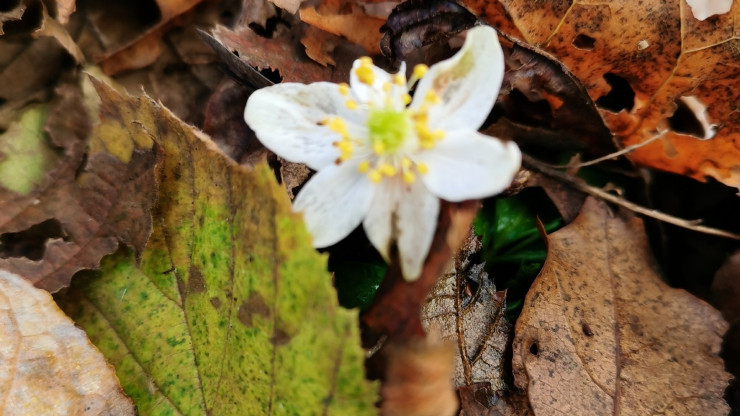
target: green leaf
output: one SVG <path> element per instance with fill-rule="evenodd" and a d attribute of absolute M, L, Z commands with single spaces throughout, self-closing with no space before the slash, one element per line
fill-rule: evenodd
<path fill-rule="evenodd" d="M 251 170 L 235 164 L 215 148 L 212 142 L 148 98 L 123 97 L 105 85 L 95 84 L 102 99 L 101 120 L 107 132 L 98 144 L 105 147 L 107 137 L 128 136 L 133 143 L 152 137 L 164 153 L 152 236 L 138 262 L 128 250 L 104 259 L 100 273 L 76 280 L 63 306 L 114 365 L 125 391 L 133 398 L 141 415 L 356 415 L 375 414 L 376 386 L 363 378 L 363 352 L 359 345 L 357 313 L 339 308 L 323 256 L 316 253 L 299 216 L 291 212 L 290 202 L 265 163 Z"/>
<path fill-rule="evenodd" d="M 335 278 L 335 284 L 338 294 L 339 303 L 344 307 L 349 308 L 354 308 L 358 307 L 363 311 L 369 307 L 386 273 L 388 268 L 385 263 L 378 263 L 359 261 L 342 261 L 334 268 Z"/>

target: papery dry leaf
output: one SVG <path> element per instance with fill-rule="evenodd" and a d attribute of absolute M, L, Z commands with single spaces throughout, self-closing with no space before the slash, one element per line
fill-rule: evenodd
<path fill-rule="evenodd" d="M 740 302 L 737 301 L 740 299 L 740 251 L 736 251 L 727 259 L 717 271 L 712 282 L 711 290 L 713 297 L 713 302 L 723 314 L 726 320 L 732 323 L 736 321 L 740 322 Z"/>
<path fill-rule="evenodd" d="M 134 140 L 128 135 L 128 126 L 121 125 L 118 130 L 96 127 L 91 133 L 90 116 L 84 106 L 79 91 L 73 87 L 60 88 L 61 99 L 50 112 L 45 124 L 38 124 L 38 130 L 28 130 L 25 135 L 3 136 L 0 140 L 6 142 L 0 149 L 7 164 L 30 153 L 10 152 L 17 148 L 7 144 L 22 142 L 33 143 L 29 151 L 41 153 L 45 149 L 60 147 L 65 153 L 57 159 L 27 165 L 25 169 L 14 169 L 0 179 L 0 235 L 7 237 L 30 230 L 34 227 L 51 221 L 59 231 L 49 236 L 42 249 L 42 256 L 38 259 L 29 258 L 23 253 L 13 256 L 7 254 L 10 249 L 4 247 L 5 255 L 0 256 L 0 267 L 33 279 L 37 286 L 53 292 L 68 285 L 73 274 L 80 270 L 96 268 L 102 256 L 114 252 L 120 241 L 141 251 L 151 232 L 151 209 L 156 191 L 154 169 L 157 159 L 157 151 L 152 141 Z M 91 135 L 90 146 L 85 165 L 82 165 L 87 136 Z M 45 137 L 42 126 L 50 138 Z M 103 107 L 102 111 L 114 111 Z M 37 123 L 45 123 L 41 117 Z M 27 182 L 32 177 L 37 179 Z"/>
<path fill-rule="evenodd" d="M 726 415 L 729 409 L 722 397 L 730 376 L 725 372 L 719 354 L 722 334 L 727 330 L 727 324 L 714 308 L 683 290 L 670 288 L 662 281 L 652 261 L 642 221 L 635 218 L 611 217 L 605 204 L 589 197 L 575 221 L 548 237 L 548 256 L 541 272 L 527 295 L 522 313 L 517 322 L 513 353 L 513 369 L 516 385 L 526 391 L 535 414 L 641 415 L 652 414 L 679 414 Z"/>
<path fill-rule="evenodd" d="M 335 49 L 338 44 L 338 38 L 334 35 L 312 26 L 308 26 L 305 31 L 300 43 L 304 45 L 306 54 L 313 60 L 323 66 L 333 65 L 333 67 L 336 63 L 332 56 Z"/>
<path fill-rule="evenodd" d="M 70 15 L 76 11 L 76 0 L 56 0 L 57 12 L 57 19 L 60 24 L 65 25 L 68 23 Z"/>
<path fill-rule="evenodd" d="M 337 13 L 319 12 L 313 7 L 308 7 L 300 10 L 300 16 L 301 20 L 313 26 L 338 36 L 342 36 L 346 38 L 351 42 L 362 46 L 370 55 L 375 55 L 380 53 L 380 41 L 381 37 L 380 30 L 381 26 L 385 23 L 385 19 L 366 15 L 363 10 L 358 7 L 353 7 L 350 14 Z"/>
<path fill-rule="evenodd" d="M 33 37 L 47 36 L 56 39 L 60 44 L 75 60 L 78 64 L 85 63 L 85 57 L 82 51 L 69 34 L 62 24 L 50 16 L 44 5 L 43 10 L 43 15 L 41 25 L 37 30 L 33 32 Z"/>
<path fill-rule="evenodd" d="M 3 26 L 4 23 L 10 21 L 16 21 L 21 19 L 26 9 L 26 5 L 22 3 L 18 3 L 15 7 L 5 11 L 0 12 L 0 35 L 4 35 Z"/>
<path fill-rule="evenodd" d="M 532 416 L 534 415 L 528 402 L 526 395 L 519 392 L 508 391 L 502 392 L 494 392 L 488 383 L 483 382 L 461 387 L 458 390 L 460 397 L 460 412 L 459 416 Z"/>
<path fill-rule="evenodd" d="M 274 5 L 280 8 L 285 10 L 291 14 L 293 14 L 297 12 L 303 0 L 270 0 Z"/>
<path fill-rule="evenodd" d="M 276 10 L 274 5 L 268 0 L 243 0 L 243 2 L 240 15 L 236 20 L 238 26 L 248 26 L 255 24 L 259 26 L 263 29 L 267 29 L 267 20 L 276 16 Z"/>
<path fill-rule="evenodd" d="M 212 30 L 213 39 L 219 44 L 211 46 L 222 46 L 227 50 L 239 56 L 240 60 L 259 70 L 271 70 L 278 71 L 283 82 L 295 82 L 308 83 L 322 81 L 347 82 L 353 60 L 363 54 L 359 51 L 344 51 L 334 67 L 324 67 L 305 56 L 296 48 L 300 41 L 300 34 L 289 30 L 280 25 L 272 38 L 268 39 L 260 36 L 251 29 L 243 26 L 231 30 L 221 25 Z M 237 69 L 232 72 L 238 73 L 243 72 Z"/>
<path fill-rule="evenodd" d="M 135 405 L 123 392 L 113 369 L 98 350 L 92 345 L 83 331 L 59 309 L 48 292 L 35 288 L 22 277 L 0 269 L 0 363 L 0 391 L 3 399 L 0 405 L 0 412 L 4 415 L 136 415 Z"/>
<path fill-rule="evenodd" d="M 483 269 L 484 264 L 472 264 L 470 258 L 480 250 L 480 243 L 472 231 L 435 286 L 422 308 L 421 314 L 425 328 L 437 327 L 441 337 L 456 346 L 454 382 L 457 387 L 469 385 L 480 382 L 486 382 L 494 392 L 505 388 L 505 353 L 513 331 L 511 324 L 505 318 L 505 292 L 497 292 L 492 281 Z M 471 286 L 476 287 L 473 292 Z"/>
<path fill-rule="evenodd" d="M 737 80 L 740 76 L 740 41 L 738 23 L 740 19 L 740 2 L 735 1 L 729 12 L 699 22 L 684 1 L 645 1 L 638 5 L 626 0 L 596 3 L 579 1 L 525 2 L 510 0 L 493 3 L 481 0 L 460 0 L 462 4 L 491 24 L 530 44 L 540 46 L 563 62 L 586 87 L 592 99 L 602 105 L 601 113 L 610 129 L 621 138 L 624 146 L 645 142 L 659 131 L 668 130 L 663 140 L 654 142 L 631 153 L 630 158 L 644 165 L 690 176 L 699 180 L 711 176 L 728 185 L 740 187 L 740 149 L 736 144 L 740 139 L 740 91 L 737 87 Z M 691 121 L 694 116 L 680 105 L 680 98 L 692 95 L 708 108 L 708 120 L 717 127 L 716 136 L 710 140 L 698 140 L 706 134 L 698 131 Z"/>
<path fill-rule="evenodd" d="M 452 362 L 453 350 L 452 344 L 441 341 L 432 335 L 409 342 L 387 345 L 385 352 L 388 357 L 387 369 L 381 392 L 382 402 L 380 412 L 380 416 L 450 416 L 456 413 L 458 406 L 456 394 L 450 382 L 453 368 Z"/>

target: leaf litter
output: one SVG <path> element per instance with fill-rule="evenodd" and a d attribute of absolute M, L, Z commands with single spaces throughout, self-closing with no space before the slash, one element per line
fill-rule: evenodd
<path fill-rule="evenodd" d="M 655 130 L 667 125 L 667 137 L 628 155 L 633 160 L 650 166 L 674 171 L 701 179 L 707 174 L 734 185 L 732 165 L 737 163 L 737 154 L 726 146 L 738 124 L 726 107 L 734 98 L 726 82 L 732 79 L 733 66 L 721 62 L 733 62 L 736 38 L 721 29 L 707 35 L 706 27 L 732 28 L 729 22 L 736 13 L 737 5 L 728 13 L 697 21 L 689 14 L 676 15 L 676 4 L 660 5 L 649 2 L 645 7 L 660 14 L 662 22 L 680 21 L 686 36 L 679 42 L 669 36 L 654 38 L 654 25 L 638 26 L 646 35 L 632 42 L 619 34 L 605 35 L 615 23 L 620 7 L 604 8 L 575 3 L 571 8 L 558 7 L 554 2 L 551 9 L 536 9 L 523 14 L 518 6 L 508 2 L 481 2 L 466 0 L 459 2 L 469 10 L 464 16 L 444 1 L 426 2 L 431 7 L 414 17 L 396 20 L 384 46 L 394 53 L 403 45 L 414 60 L 438 60 L 454 48 L 455 40 L 446 41 L 479 18 L 500 29 L 508 37 L 501 42 L 508 42 L 506 82 L 485 132 L 514 138 L 535 154 L 559 152 L 563 149 L 580 151 L 589 157 L 600 157 L 615 150 L 612 133 L 619 139 L 616 148 L 654 136 Z M 352 60 L 368 52 L 373 41 L 362 46 L 351 43 L 356 39 L 341 31 L 341 23 L 334 29 L 309 25 L 301 21 L 298 13 L 293 15 L 265 1 L 226 2 L 223 7 L 214 7 L 208 2 L 170 2 L 164 1 L 153 2 L 137 19 L 131 16 L 131 9 L 120 9 L 116 19 L 94 17 L 89 2 L 47 2 L 46 18 L 61 23 L 88 60 L 100 63 L 134 94 L 142 94 L 139 85 L 145 85 L 146 91 L 188 122 L 204 128 L 230 156 L 247 165 L 253 166 L 265 182 L 273 174 L 259 162 L 264 159 L 270 162 L 272 171 L 280 175 L 289 193 L 297 192 L 310 174 L 304 167 L 288 165 L 254 144 L 239 142 L 239 136 L 249 137 L 252 132 L 246 132 L 233 121 L 242 110 L 230 108 L 256 88 L 270 84 L 269 76 L 273 81 L 343 81 Z M 281 332 L 261 325 L 280 314 L 267 313 L 271 305 L 246 295 L 230 301 L 227 292 L 206 299 L 214 287 L 213 273 L 202 273 L 220 267 L 208 264 L 208 256 L 200 259 L 186 255 L 175 256 L 168 261 L 160 252 L 181 253 L 181 245 L 195 254 L 205 243 L 183 237 L 186 223 L 175 222 L 180 227 L 168 226 L 161 216 L 161 203 L 157 202 L 153 211 L 153 232 L 139 258 L 130 248 L 120 247 L 116 253 L 103 259 L 101 273 L 79 272 L 69 292 L 58 295 L 59 301 L 69 313 L 77 316 L 91 338 L 114 365 L 128 394 L 135 398 L 140 414 L 151 413 L 147 409 L 163 410 L 174 403 L 199 405 L 173 393 L 175 386 L 193 385 L 193 371 L 208 373 L 210 366 L 205 355 L 214 341 L 182 331 L 185 327 L 202 328 L 193 317 L 204 310 L 208 328 L 218 325 L 212 310 L 231 303 L 232 330 L 239 331 L 241 319 L 270 334 L 265 343 L 253 345 L 265 345 L 280 349 Z M 508 366 L 512 364 L 509 359 L 494 355 L 496 364 L 472 378 L 460 380 L 460 368 L 465 356 L 459 354 L 461 344 L 465 346 L 467 358 L 482 357 L 505 350 L 509 344 L 502 340 L 481 345 L 481 330 L 490 331 L 497 321 L 502 326 L 503 319 L 496 319 L 500 311 L 496 295 L 488 297 L 482 295 L 495 293 L 493 286 L 477 285 L 487 280 L 468 273 L 475 268 L 465 267 L 458 270 L 445 260 L 466 253 L 466 257 L 481 265 L 478 253 L 465 244 L 460 251 L 455 244 L 441 244 L 446 239 L 440 234 L 436 251 L 428 259 L 428 275 L 423 286 L 412 288 L 400 286 L 394 290 L 393 265 L 376 295 L 375 304 L 363 315 L 365 344 L 379 346 L 381 351 L 368 361 L 369 373 L 384 380 L 382 396 L 386 398 L 380 405 L 384 414 L 410 414 L 417 409 L 422 414 L 448 408 L 453 414 L 457 408 L 450 393 L 457 392 L 461 414 L 527 414 L 542 413 L 540 405 L 549 395 L 538 395 L 543 386 L 540 382 L 533 390 L 527 383 L 522 391 L 512 388 Z M 0 99 L 0 128 L 4 131 L 6 143 L 17 143 L 18 137 L 30 137 L 28 131 L 18 136 L 18 121 L 20 117 L 35 129 L 33 143 L 41 150 L 36 159 L 42 168 L 26 183 L 27 189 L 51 195 L 56 183 L 62 184 L 55 193 L 63 195 L 74 180 L 96 190 L 84 194 L 90 197 L 89 205 L 99 204 L 114 195 L 99 199 L 97 178 L 105 178 L 89 159 L 87 140 L 79 139 L 58 140 L 59 132 L 79 132 L 76 127 L 58 127 L 50 121 L 61 107 L 50 100 L 54 83 L 69 83 L 69 77 L 58 78 L 61 71 L 68 73 L 76 66 L 70 52 L 59 43 L 63 35 L 30 39 L 30 31 L 38 27 L 39 20 L 19 36 L 17 29 L 32 14 L 23 15 L 26 5 L 35 3 L 23 1 L 13 10 L 0 12 L 0 21 L 9 36 L 0 37 Z M 48 264 L 43 258 L 55 244 L 74 244 L 80 237 L 72 237 L 67 222 L 58 220 L 57 215 L 70 209 L 61 202 L 46 209 L 50 214 L 0 232 L 1 261 L 16 261 L 20 259 L 27 263 Z M 700 386 L 698 396 L 715 405 L 715 412 L 725 410 L 722 394 L 727 378 L 715 353 L 723 326 L 703 303 L 683 294 L 681 299 L 699 310 L 695 315 L 715 317 L 692 325 L 696 331 L 712 334 L 695 341 L 704 342 L 708 352 L 674 355 L 683 364 L 694 361 L 689 380 L 697 374 L 708 376 L 706 383 Z M 524 184 L 540 186 L 556 201 L 568 223 L 582 206 L 583 195 L 539 174 L 522 175 Z M 320 14 L 328 14 L 344 21 L 358 17 L 385 18 L 392 6 L 350 1 L 344 2 L 326 1 L 311 5 Z M 436 344 L 427 338 L 420 344 L 414 337 L 423 336 L 429 326 L 417 317 L 422 304 L 441 300 L 452 312 L 433 330 L 456 335 L 452 345 Z M 635 107 L 614 113 L 610 109 L 610 92 L 625 89 L 619 78 L 627 80 L 629 88 L 635 93 Z M 177 183 L 193 176 L 181 176 L 193 159 L 183 158 L 182 170 L 165 170 L 167 163 L 155 155 L 153 160 L 164 164 L 151 163 L 144 171 L 159 175 L 171 171 L 169 179 L 156 176 L 166 183 Z M 200 392 L 204 409 L 209 398 L 229 396 L 230 379 L 224 378 L 214 394 L 211 385 L 191 390 Z M 87 250 L 104 248 L 112 252 L 127 238 L 112 231 L 106 244 L 88 244 L 79 252 L 88 257 Z M 349 325 L 350 317 L 344 317 L 345 326 L 336 328 L 341 344 L 355 349 L 356 330 Z M 694 117 L 705 122 L 701 137 L 707 136 L 707 126 L 716 130 L 716 136 L 706 140 L 698 140 L 699 131 L 677 121 Z M 662 300 L 667 311 L 675 310 L 672 297 L 675 290 L 658 283 L 655 299 Z M 197 23 L 203 30 L 218 24 L 208 43 L 214 52 L 200 46 L 193 27 Z M 675 316 L 656 318 L 654 324 L 672 328 L 685 319 L 685 311 Z M 422 395 L 424 384 L 404 376 L 404 370 L 428 374 L 430 390 Z M 150 193 L 142 199 L 143 206 L 172 197 L 160 186 L 156 194 Z M 459 296 L 463 306 L 471 293 L 479 303 L 473 302 L 459 315 L 450 296 Z M 689 95 L 708 109 L 704 114 L 681 106 Z M 236 87 L 234 81 L 224 81 L 218 70 L 219 61 L 243 85 Z M 644 383 L 642 394 L 661 385 L 658 377 L 651 373 Z M 467 319 L 475 331 L 464 330 L 461 337 L 450 324 Z M 323 266 L 314 264 L 316 271 L 315 284 L 323 285 L 330 281 L 328 275 L 321 273 Z M 732 281 L 732 268 L 728 265 L 717 279 L 717 286 Z M 668 331 L 652 338 L 656 344 L 667 345 L 673 342 Z M 579 22 L 585 21 L 596 15 L 604 17 L 599 26 L 579 26 Z M 610 172 L 631 170 L 631 166 L 622 162 L 607 165 Z M 461 221 L 455 234 L 461 242 L 471 229 Z M 142 348 L 126 347 L 153 336 L 161 339 Z M 737 360 L 729 347 L 723 354 L 731 371 Z M 85 174 L 55 178 L 62 168 L 72 173 L 73 165 Z M 84 116 L 72 112 L 72 125 L 86 117 L 98 121 L 94 111 Z M 102 254 L 94 254 L 82 269 L 96 268 Z M 681 58 L 670 63 L 672 53 L 662 54 L 657 50 L 682 50 Z M 365 31 L 357 29 L 350 34 L 381 37 L 375 29 Z M 576 325 L 585 338 L 587 333 L 599 334 L 588 321 L 588 328 Z M 141 316 L 157 316 L 164 310 L 169 318 L 149 322 Z M 570 397 L 559 398 L 560 403 L 585 404 Z M 629 226 L 622 236 L 626 239 L 630 233 L 638 233 L 638 226 Z M 232 223 L 234 216 L 215 214 L 224 223 Z M 663 89 L 655 92 L 660 76 L 668 81 Z M 30 253 L 40 254 L 42 260 L 23 260 Z M 645 65 L 657 63 L 660 70 L 646 72 Z M 103 161 L 110 149 L 97 145 Z M 391 400 L 408 394 L 421 400 Z M 357 363 L 361 353 L 353 349 L 351 362 Z M 275 377 L 272 386 L 280 384 L 280 371 L 271 373 Z M 370 410 L 374 397 L 369 393 L 364 402 Z M 356 378 L 363 370 L 354 366 L 349 372 Z M 432 287 L 437 296 L 427 300 L 425 295 Z M 414 7 L 425 2 L 411 2 L 410 16 L 414 16 Z M 568 355 L 558 355 L 556 362 L 567 362 Z M 592 255 L 577 261 L 591 265 Z M 683 376 L 685 368 L 673 363 L 677 372 Z M 518 340 L 528 339 L 529 333 L 517 333 Z M 520 356 L 531 358 L 525 344 Z M 68 279 L 55 282 L 62 288 L 68 284 Z M 33 63 L 42 58 L 47 64 L 40 67 Z M 498 276 L 489 276 L 490 281 L 497 287 Z M 209 228 L 191 221 L 196 230 Z M 139 119 L 130 130 L 142 129 Z M 282 191 L 273 187 L 271 191 L 274 198 Z M 146 227 L 130 229 L 138 235 L 147 235 L 134 230 L 146 230 Z M 383 357 L 392 361 L 391 365 L 379 363 Z M 473 360 L 471 370 L 483 368 Z M 7 203 L 7 193 L 3 193 L 0 204 Z M 411 363 L 419 361 L 427 364 L 417 368 Z M 249 307 L 241 308 L 238 300 L 244 300 Z M 201 270 L 201 279 L 189 265 Z M 344 314 L 333 306 L 332 315 Z M 230 8 L 231 18 L 220 12 Z M 669 280 L 673 279 L 669 272 L 660 276 Z M 535 380 L 534 376 L 525 371 L 528 381 Z M 480 319 L 472 310 L 485 312 Z M 329 396 L 338 400 L 341 395 L 334 392 Z M 727 397 L 729 403 L 734 404 L 731 391 Z M 260 353 L 255 353 L 252 361 L 259 361 Z M 296 402 L 312 402 L 302 396 Z M 436 346 L 419 348 L 425 342 Z M 528 362 L 534 374 L 536 363 Z M 160 130 L 147 127 L 148 134 Z M 630 403 L 626 392 L 622 403 Z M 454 379 L 456 387 L 444 381 Z M 646 325 L 642 334 L 651 334 Z M 615 56 L 632 57 L 620 61 Z M 41 102 L 27 108 L 28 102 Z M 0 150 L 7 152 L 11 147 L 3 146 Z M 631 295 L 624 300 L 639 299 Z M 525 367 L 517 367 L 520 375 Z M 440 227 L 445 228 L 443 215 Z M 542 380 L 549 379 L 549 375 L 542 375 Z M 663 237 L 672 235 L 659 231 Z M 321 319 L 304 318 L 312 322 Z M 302 414 L 311 413 L 305 407 Z M 221 90 L 213 95 L 218 85 Z M 356 246 L 344 250 L 357 250 Z M 691 334 L 688 338 L 701 338 Z M 136 293 L 138 287 L 146 288 Z M 375 343 L 385 338 L 387 342 Z M 338 345 L 327 341 L 334 348 Z M 147 220 L 146 215 L 137 218 Z M 683 389 L 686 383 L 677 385 Z"/>

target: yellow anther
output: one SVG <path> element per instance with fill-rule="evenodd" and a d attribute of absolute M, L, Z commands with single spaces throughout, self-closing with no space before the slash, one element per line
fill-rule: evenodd
<path fill-rule="evenodd" d="M 347 134 L 347 131 L 346 124 L 342 118 L 338 117 L 334 117 L 329 121 L 328 125 L 329 129 L 344 136 L 348 135 Z"/>
<path fill-rule="evenodd" d="M 358 170 L 359 172 L 364 174 L 364 173 L 368 172 L 370 165 L 368 161 L 362 161 L 358 166 Z"/>
<path fill-rule="evenodd" d="M 393 165 L 389 164 L 385 163 L 387 164 L 382 164 L 379 168 L 382 174 L 390 177 L 395 175 L 397 171 L 395 167 Z"/>
<path fill-rule="evenodd" d="M 418 163 L 416 166 L 417 171 L 421 174 L 424 175 L 428 173 L 428 166 L 424 163 Z"/>
<path fill-rule="evenodd" d="M 423 77 L 427 72 L 429 68 L 427 65 L 423 64 L 419 64 L 414 67 L 413 72 L 413 78 L 419 79 Z"/>
<path fill-rule="evenodd" d="M 378 155 L 380 155 L 384 153 L 386 149 L 386 148 L 385 144 L 379 141 L 374 143 L 373 144 L 373 151 Z"/>
<path fill-rule="evenodd" d="M 407 157 L 403 157 L 401 163 L 403 169 L 406 170 L 410 168 L 412 164 L 412 161 Z"/>
<path fill-rule="evenodd" d="M 368 85 L 372 85 L 374 81 L 374 73 L 372 67 L 372 59 L 368 57 L 363 57 L 359 59 L 360 61 L 360 65 L 355 71 L 359 81 Z"/>
<path fill-rule="evenodd" d="M 349 94 L 350 88 L 348 84 L 346 83 L 341 83 L 338 85 L 340 94 L 345 96 Z"/>
<path fill-rule="evenodd" d="M 339 148 L 340 154 L 340 161 L 345 161 L 351 158 L 353 151 L 353 146 L 351 142 L 348 138 L 345 138 L 339 142 L 335 142 L 335 146 Z"/>
<path fill-rule="evenodd" d="M 345 104 L 347 108 L 351 110 L 355 110 L 357 107 L 358 106 L 356 101 L 349 99 L 351 100 L 347 100 Z"/>
<path fill-rule="evenodd" d="M 438 129 L 431 133 L 434 140 L 440 140 L 444 138 L 445 136 L 445 134 L 443 130 Z"/>
<path fill-rule="evenodd" d="M 409 171 L 405 171 L 403 174 L 403 178 L 404 182 L 408 184 L 412 184 L 415 181 L 416 177 L 413 173 Z"/>
<path fill-rule="evenodd" d="M 382 176 L 381 172 L 377 170 L 372 170 L 368 175 L 370 179 L 373 183 L 378 183 L 382 180 Z"/>
<path fill-rule="evenodd" d="M 392 85 L 390 82 L 385 82 L 382 87 L 383 91 L 387 94 L 388 93 L 391 91 Z"/>
<path fill-rule="evenodd" d="M 406 84 L 406 79 L 404 75 L 399 73 L 394 76 L 394 83 L 398 86 L 402 86 Z"/>
<path fill-rule="evenodd" d="M 403 101 L 404 105 L 408 105 L 412 100 L 412 98 L 410 94 L 406 93 L 404 93 L 401 98 L 402 98 L 402 103 Z"/>
<path fill-rule="evenodd" d="M 439 95 L 433 90 L 428 90 L 425 96 L 425 101 L 431 104 L 437 104 L 441 102 L 441 99 Z"/>

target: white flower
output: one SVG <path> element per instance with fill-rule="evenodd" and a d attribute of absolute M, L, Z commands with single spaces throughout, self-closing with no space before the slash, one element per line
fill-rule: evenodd
<path fill-rule="evenodd" d="M 452 57 L 430 67 L 418 65 L 408 83 L 403 69 L 397 74 L 390 74 L 373 65 L 370 58 L 357 59 L 351 71 L 349 85 L 324 82 L 309 84 L 284 83 L 259 90 L 252 94 L 245 109 L 245 119 L 265 146 L 285 159 L 305 164 L 317 172 L 305 185 L 294 201 L 294 210 L 302 212 L 316 247 L 325 247 L 340 241 L 361 223 L 369 239 L 387 261 L 394 243 L 397 247 L 404 276 L 408 280 L 418 279 L 436 228 L 441 199 L 454 202 L 485 197 L 499 193 L 507 187 L 520 166 L 521 154 L 516 144 L 481 135 L 477 130 L 486 119 L 495 102 L 504 72 L 503 54 L 494 30 L 486 25 L 470 29 L 463 48 Z M 418 81 L 414 97 L 409 96 L 409 88 Z"/>

